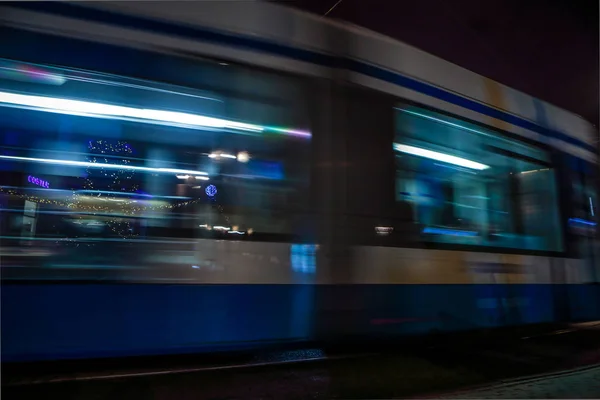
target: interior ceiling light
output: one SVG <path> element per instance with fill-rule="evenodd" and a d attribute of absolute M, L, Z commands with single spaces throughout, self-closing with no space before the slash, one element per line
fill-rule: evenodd
<path fill-rule="evenodd" d="M 231 154 L 224 153 L 218 152 L 214 152 L 210 154 L 209 153 L 209 158 L 216 159 L 225 158 L 232 159 L 236 159 L 236 156 Z"/>
<path fill-rule="evenodd" d="M 240 162 L 245 163 L 249 161 L 250 157 L 249 153 L 244 151 L 237 153 L 237 160 Z"/>
<path fill-rule="evenodd" d="M 62 98 L 20 94 L 8 92 L 0 92 L 0 102 L 9 106 L 62 114 L 133 121 L 138 122 L 174 126 L 195 129 L 226 129 L 258 133 L 265 132 L 278 133 L 290 136 L 308 139 L 312 137 L 311 132 L 294 129 L 270 126 L 264 126 L 181 112 L 167 111 L 163 110 L 138 108 Z"/>
<path fill-rule="evenodd" d="M 120 106 L 93 102 L 65 99 L 61 98 L 19 94 L 6 92 L 0 92 L 0 102 L 16 106 L 28 107 L 48 112 L 104 118 L 127 119 L 148 123 L 164 123 L 202 128 L 210 128 L 231 129 L 247 131 L 261 132 L 265 129 L 261 126 L 188 113 Z"/>
<path fill-rule="evenodd" d="M 433 151 L 412 146 L 394 143 L 394 149 L 400 152 L 417 156 L 435 160 L 476 170 L 482 170 L 490 168 L 488 165 L 482 164 L 477 162 L 462 158 L 446 154 Z"/>

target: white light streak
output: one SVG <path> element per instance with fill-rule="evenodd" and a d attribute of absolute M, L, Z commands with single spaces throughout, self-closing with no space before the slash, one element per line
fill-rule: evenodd
<path fill-rule="evenodd" d="M 124 119 L 147 123 L 164 123 L 176 125 L 183 125 L 188 127 L 203 128 L 232 129 L 246 131 L 261 132 L 265 129 L 261 126 L 194 114 L 153 109 L 146 109 L 67 99 L 62 98 L 20 94 L 5 92 L 0 92 L 0 102 L 15 106 L 28 107 L 48 112 L 102 118 Z"/>
<path fill-rule="evenodd" d="M 203 175 L 197 178 L 198 179 L 208 180 L 208 173 L 203 171 L 189 170 L 170 168 L 157 168 L 118 164 L 99 163 L 69 160 L 53 159 L 0 155 L 0 159 L 27 162 L 31 162 L 56 165 L 102 169 L 112 169 L 127 170 L 149 172 L 165 174 Z"/>
<path fill-rule="evenodd" d="M 226 158 L 230 159 L 234 159 L 238 158 L 234 155 L 225 153 L 218 152 L 214 152 L 214 153 L 209 154 L 209 158 L 215 159 Z"/>
<path fill-rule="evenodd" d="M 477 162 L 454 156 L 416 147 L 394 143 L 394 149 L 397 151 L 413 155 L 440 161 L 447 163 L 477 170 L 482 170 L 490 168 L 488 165 L 482 164 Z"/>

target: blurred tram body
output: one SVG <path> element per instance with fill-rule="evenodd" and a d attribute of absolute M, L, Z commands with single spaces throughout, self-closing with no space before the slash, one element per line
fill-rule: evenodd
<path fill-rule="evenodd" d="M 223 2 L 21 3 L 0 5 L 0 170 L 3 361 L 183 353 L 258 346 L 281 342 L 426 333 L 600 318 L 600 296 L 596 255 L 596 152 L 593 127 L 577 116 L 381 35 L 268 3 L 240 2 L 233 7 Z"/>

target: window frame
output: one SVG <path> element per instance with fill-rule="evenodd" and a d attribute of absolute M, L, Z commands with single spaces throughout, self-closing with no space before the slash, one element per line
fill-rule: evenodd
<path fill-rule="evenodd" d="M 563 256 L 572 253 L 567 249 L 566 226 L 565 214 L 560 200 L 562 187 L 560 178 L 562 167 L 555 149 L 550 146 L 516 134 L 458 115 L 410 100 L 400 99 L 394 108 L 394 118 L 398 112 L 397 108 L 404 106 L 416 107 L 425 111 L 429 111 L 448 118 L 463 122 L 473 125 L 496 135 L 501 139 L 505 139 L 511 142 L 517 142 L 543 152 L 547 155 L 548 161 L 539 160 L 505 150 L 501 149 L 502 153 L 512 153 L 504 155 L 513 159 L 517 159 L 553 169 L 554 171 L 553 178 L 556 191 L 555 201 L 556 211 L 559 222 L 559 226 L 561 230 L 559 242 L 563 250 L 559 251 L 553 250 L 534 250 L 530 249 L 480 245 L 462 244 L 453 244 L 436 242 L 424 241 L 425 247 L 429 248 L 428 243 L 437 244 L 431 248 L 450 249 L 459 248 L 464 246 L 472 252 L 475 248 L 492 249 L 494 253 Z"/>

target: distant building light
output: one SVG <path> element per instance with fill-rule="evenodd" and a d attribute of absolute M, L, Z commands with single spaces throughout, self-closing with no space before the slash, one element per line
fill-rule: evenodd
<path fill-rule="evenodd" d="M 393 227 L 377 226 L 379 227 L 375 227 L 375 231 L 378 235 L 383 236 L 389 235 L 389 234 L 393 232 Z"/>

